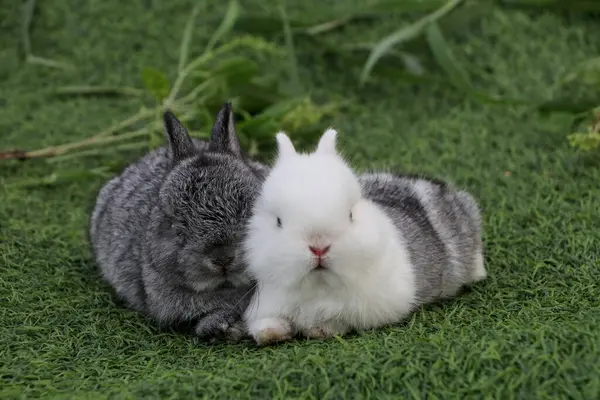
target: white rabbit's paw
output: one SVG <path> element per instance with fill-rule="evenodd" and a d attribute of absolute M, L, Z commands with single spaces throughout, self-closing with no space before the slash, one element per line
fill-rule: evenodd
<path fill-rule="evenodd" d="M 307 329 L 304 333 L 307 338 L 319 339 L 328 338 L 338 335 L 345 334 L 346 330 L 344 326 L 338 323 L 334 322 L 327 322 Z"/>
<path fill-rule="evenodd" d="M 250 329 L 252 335 L 256 342 L 260 346 L 264 346 L 292 339 L 292 328 L 290 322 L 282 318 L 266 318 L 264 319 L 258 320 L 252 323 Z"/>

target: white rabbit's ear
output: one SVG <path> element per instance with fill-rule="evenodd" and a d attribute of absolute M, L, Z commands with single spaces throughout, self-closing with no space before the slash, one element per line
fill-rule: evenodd
<path fill-rule="evenodd" d="M 327 154 L 337 154 L 336 147 L 337 131 L 331 128 L 324 132 L 319 141 L 316 151 L 316 153 Z"/>
<path fill-rule="evenodd" d="M 289 137 L 283 132 L 276 133 L 276 139 L 278 147 L 278 157 L 279 159 L 287 157 L 296 153 L 295 147 Z"/>

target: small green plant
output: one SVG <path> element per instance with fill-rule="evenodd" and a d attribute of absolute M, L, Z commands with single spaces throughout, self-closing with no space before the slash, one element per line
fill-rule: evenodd
<path fill-rule="evenodd" d="M 589 123 L 585 132 L 576 132 L 568 135 L 568 139 L 571 146 L 579 149 L 585 152 L 596 150 L 600 148 L 600 106 L 593 111 L 593 115 L 590 119 Z"/>
<path fill-rule="evenodd" d="M 84 140 L 35 150 L 9 150 L 0 153 L 0 159 L 24 159 L 43 158 L 51 164 L 75 158 L 99 155 L 111 152 L 152 149 L 163 144 L 162 112 L 166 110 L 174 112 L 182 122 L 186 123 L 192 135 L 199 138 L 207 138 L 210 132 L 205 128 L 212 126 L 214 116 L 224 101 L 231 101 L 239 118 L 237 125 L 242 146 L 253 156 L 265 153 L 274 144 L 273 135 L 279 129 L 289 130 L 296 141 L 303 142 L 303 136 L 313 136 L 319 134 L 317 126 L 325 118 L 335 113 L 341 103 L 315 104 L 309 95 L 300 90 L 291 29 L 282 4 L 281 11 L 281 23 L 287 45 L 284 49 L 260 36 L 244 35 L 227 38 L 242 13 L 237 0 L 231 0 L 223 18 L 201 54 L 190 59 L 191 38 L 200 6 L 195 5 L 182 34 L 176 77 L 171 83 L 165 72 L 152 67 L 143 68 L 140 76 L 145 88 L 92 86 L 72 86 L 56 88 L 53 93 L 64 96 L 109 94 L 135 97 L 141 102 L 139 111 L 125 119 Z M 113 167 L 105 165 L 86 171 L 58 170 L 45 177 L 28 180 L 27 184 L 49 184 L 94 176 L 108 176 Z M 291 81 L 296 82 L 292 90 L 288 90 L 280 84 L 284 73 L 277 65 L 287 65 Z"/>
<path fill-rule="evenodd" d="M 596 106 L 591 110 L 585 110 L 575 117 L 575 122 L 582 121 L 581 125 L 586 124 L 585 132 L 577 131 L 570 134 L 567 138 L 571 146 L 585 152 L 590 152 L 600 148 L 600 106 L 596 102 Z M 600 55 L 584 61 L 568 72 L 562 80 L 562 84 L 579 84 L 596 90 L 600 89 Z"/>
<path fill-rule="evenodd" d="M 164 110 L 170 109 L 186 124 L 194 136 L 206 139 L 215 112 L 225 100 L 231 100 L 238 115 L 238 128 L 242 145 L 253 156 L 261 156 L 271 148 L 273 135 L 278 129 L 288 130 L 297 142 L 308 142 L 319 131 L 318 125 L 342 106 L 342 102 L 316 105 L 309 94 L 302 91 L 299 79 L 295 43 L 302 40 L 312 40 L 316 50 L 330 54 L 350 63 L 363 63 L 363 70 L 356 83 L 362 87 L 374 76 L 380 74 L 411 82 L 444 84 L 478 101 L 492 104 L 525 106 L 541 112 L 568 112 L 574 114 L 588 112 L 598 105 L 598 99 L 576 101 L 570 98 L 542 99 L 511 99 L 489 94 L 474 87 L 467 71 L 453 52 L 444 34 L 461 28 L 468 22 L 488 13 L 492 3 L 472 0 L 411 0 L 397 1 L 381 0 L 370 2 L 360 9 L 339 6 L 315 10 L 313 18 L 302 20 L 288 18 L 283 0 L 275 13 L 260 14 L 243 12 L 236 0 L 231 0 L 223 18 L 201 54 L 191 58 L 190 49 L 196 19 L 201 12 L 201 6 L 197 4 L 191 11 L 183 32 L 175 78 L 172 83 L 167 77 L 173 75 L 149 66 L 140 71 L 144 88 L 73 85 L 54 89 L 54 94 L 65 96 L 109 94 L 139 98 L 140 107 L 138 112 L 84 140 L 30 151 L 15 149 L 0 152 L 0 160 L 42 158 L 51 163 L 79 157 L 87 157 L 113 152 L 156 148 L 163 143 L 161 115 Z M 375 43 L 351 43 L 341 46 L 332 43 L 322 36 L 347 24 L 380 18 L 385 15 L 417 12 L 423 16 L 405 25 Z M 558 0 L 495 0 L 502 6 L 594 12 L 599 10 L 598 4 L 584 0 L 571 2 L 569 6 Z M 29 37 L 36 1 L 27 0 L 23 9 L 23 40 L 27 61 L 50 67 L 67 68 L 68 64 L 34 56 Z M 569 72 L 562 83 L 582 82 L 588 85 L 600 84 L 600 58 L 595 57 Z M 597 129 L 588 132 L 571 134 L 569 140 L 573 146 L 588 149 L 595 148 Z M 446 78 L 427 74 L 422 62 L 428 56 L 445 74 Z M 269 39 L 283 34 L 284 46 L 279 46 Z M 235 36 L 230 35 L 235 26 L 245 34 Z M 60 176 L 62 171 L 55 171 L 53 176 Z"/>

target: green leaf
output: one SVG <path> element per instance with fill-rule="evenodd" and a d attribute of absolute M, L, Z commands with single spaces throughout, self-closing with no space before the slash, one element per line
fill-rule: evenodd
<path fill-rule="evenodd" d="M 583 151 L 591 151 L 600 148 L 600 134 L 593 132 L 584 132 L 586 133 L 577 132 L 567 136 L 569 143 L 572 147 L 577 148 Z"/>
<path fill-rule="evenodd" d="M 305 134 L 312 131 L 313 134 L 315 129 L 311 129 L 327 116 L 333 115 L 339 108 L 340 104 L 332 102 L 325 104 L 314 104 L 308 96 L 304 100 L 295 107 L 288 111 L 282 118 L 280 124 L 283 128 L 295 133 L 296 135 Z"/>
<path fill-rule="evenodd" d="M 371 71 L 380 58 L 384 56 L 388 52 L 395 46 L 419 36 L 428 25 L 436 21 L 454 9 L 463 0 L 452 0 L 435 11 L 422 18 L 414 23 L 400 29 L 380 41 L 371 52 L 363 69 L 360 80 L 360 86 L 364 85 L 369 76 Z"/>
<path fill-rule="evenodd" d="M 225 79 L 227 83 L 233 86 L 244 84 L 250 82 L 253 77 L 257 76 L 260 72 L 260 67 L 255 61 L 242 57 L 233 57 L 224 60 L 218 63 L 215 68 L 210 70 L 209 73 L 209 77 L 220 77 Z"/>
<path fill-rule="evenodd" d="M 214 47 L 219 40 L 226 35 L 231 32 L 240 14 L 241 10 L 239 4 L 236 0 L 230 0 L 224 17 L 219 26 L 212 36 L 204 52 L 210 52 Z"/>
<path fill-rule="evenodd" d="M 142 71 L 142 79 L 144 84 L 146 88 L 153 96 L 158 102 L 162 102 L 169 94 L 170 84 L 166 76 L 163 72 L 153 68 L 145 67 Z"/>
<path fill-rule="evenodd" d="M 433 22 L 428 26 L 426 35 L 430 49 L 440 67 L 446 72 L 450 80 L 455 87 L 466 92 L 472 92 L 472 86 L 468 74 L 462 67 L 450 49 L 437 23 Z"/>
<path fill-rule="evenodd" d="M 301 104 L 306 101 L 306 96 L 297 96 L 299 97 L 294 97 L 278 102 L 267 108 L 263 110 L 263 112 L 259 115 L 264 116 L 276 119 L 280 118 L 292 109 L 299 106 Z"/>
<path fill-rule="evenodd" d="M 237 123 L 237 128 L 252 140 L 253 139 L 260 141 L 272 139 L 278 128 L 278 127 L 274 119 L 268 116 L 261 115 L 251 119 Z"/>
<path fill-rule="evenodd" d="M 241 122 L 237 125 L 239 129 L 245 133 L 250 139 L 254 139 L 260 141 L 273 139 L 274 135 L 278 129 L 280 129 L 279 123 L 284 116 L 294 108 L 305 102 L 305 96 L 286 99 L 278 102 L 277 102 L 266 108 L 259 114 L 250 119 Z"/>

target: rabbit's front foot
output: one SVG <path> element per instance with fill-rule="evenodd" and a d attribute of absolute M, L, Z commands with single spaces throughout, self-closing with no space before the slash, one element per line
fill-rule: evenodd
<path fill-rule="evenodd" d="M 249 324 L 249 330 L 254 339 L 259 346 L 264 346 L 292 339 L 292 327 L 290 322 L 283 318 L 274 317 L 272 318 L 266 318 L 255 321 Z"/>
<path fill-rule="evenodd" d="M 337 335 L 341 335 L 347 332 L 347 328 L 343 324 L 333 321 L 329 321 L 310 328 L 304 331 L 304 335 L 308 338 L 319 339 L 329 338 Z"/>
<path fill-rule="evenodd" d="M 196 335 L 202 338 L 208 339 L 212 342 L 222 339 L 232 342 L 237 342 L 244 336 L 245 330 L 239 314 L 235 312 L 219 310 L 205 316 L 195 325 L 195 330 Z"/>

